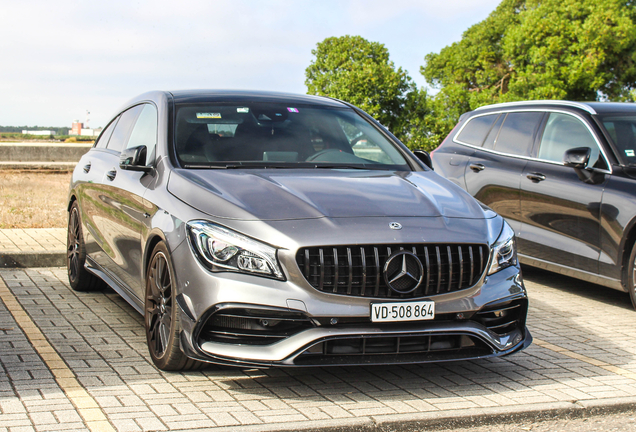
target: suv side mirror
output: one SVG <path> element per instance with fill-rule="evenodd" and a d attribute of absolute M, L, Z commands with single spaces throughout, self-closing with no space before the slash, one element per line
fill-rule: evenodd
<path fill-rule="evenodd" d="M 121 152 L 119 165 L 121 169 L 126 170 L 137 171 L 150 172 L 152 169 L 152 167 L 146 165 L 147 146 L 142 145 L 136 147 L 125 149 Z"/>
<path fill-rule="evenodd" d="M 599 184 L 603 182 L 606 176 L 601 172 L 592 167 L 588 167 L 588 165 L 591 153 L 591 149 L 587 147 L 580 147 L 567 150 L 564 154 L 563 159 L 564 166 L 570 167 L 574 169 L 579 179 L 585 183 L 590 184 Z"/>
<path fill-rule="evenodd" d="M 432 170 L 434 170 L 432 163 L 432 160 L 430 155 L 427 151 L 421 150 L 416 150 L 412 152 L 415 156 L 429 168 Z"/>
<path fill-rule="evenodd" d="M 577 169 L 583 169 L 587 168 L 587 167 L 591 153 L 591 149 L 588 147 L 571 148 L 565 152 L 563 158 L 563 162 L 565 166 Z"/>

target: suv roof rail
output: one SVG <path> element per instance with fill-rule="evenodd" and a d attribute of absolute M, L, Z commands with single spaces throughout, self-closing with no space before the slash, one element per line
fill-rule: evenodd
<path fill-rule="evenodd" d="M 591 114 L 598 114 L 589 104 L 578 102 L 559 100 L 532 100 L 530 101 L 522 101 L 502 103 L 482 106 L 475 109 L 475 111 L 491 108 L 502 107 L 511 107 L 525 105 L 553 105 L 568 106 L 578 108 L 586 111 Z"/>

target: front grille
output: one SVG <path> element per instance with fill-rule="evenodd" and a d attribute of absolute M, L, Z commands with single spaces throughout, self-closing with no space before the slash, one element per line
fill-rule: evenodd
<path fill-rule="evenodd" d="M 298 251 L 296 259 L 300 269 L 306 279 L 314 288 L 326 293 L 364 297 L 387 298 L 416 298 L 467 289 L 477 283 L 485 269 L 488 259 L 487 246 L 476 244 L 428 244 L 426 245 L 375 245 L 353 246 L 331 246 L 303 248 Z M 388 257 L 400 250 L 411 252 L 417 256 L 422 264 L 424 273 L 421 284 L 410 293 L 400 294 L 390 289 L 384 280 L 383 269 Z"/>
<path fill-rule="evenodd" d="M 435 361 L 468 358 L 474 358 L 491 354 L 492 350 L 481 340 L 472 336 L 460 334 L 437 334 L 435 335 L 418 335 L 344 338 L 328 340 L 315 345 L 305 351 L 295 359 L 294 364 L 301 365 L 354 364 L 401 363 Z"/>

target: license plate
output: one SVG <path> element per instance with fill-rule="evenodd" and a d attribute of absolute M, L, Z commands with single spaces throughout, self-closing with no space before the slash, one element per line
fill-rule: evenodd
<path fill-rule="evenodd" d="M 435 303 L 432 301 L 422 301 L 418 302 L 403 302 L 377 303 L 371 304 L 371 322 L 388 322 L 407 321 L 430 320 L 434 319 L 435 311 Z"/>

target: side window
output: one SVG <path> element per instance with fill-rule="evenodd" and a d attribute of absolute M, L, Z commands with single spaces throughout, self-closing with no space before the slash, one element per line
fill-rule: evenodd
<path fill-rule="evenodd" d="M 119 152 L 124 149 L 126 141 L 127 141 L 131 130 L 140 112 L 143 108 L 143 105 L 138 105 L 133 107 L 122 113 L 109 141 L 106 148 L 112 150 Z"/>
<path fill-rule="evenodd" d="M 607 169 L 607 165 L 602 157 L 597 143 L 589 130 L 580 120 L 573 116 L 560 113 L 551 113 L 545 127 L 542 138 L 538 154 L 539 159 L 547 160 L 562 163 L 564 152 L 572 148 L 583 147 L 590 147 L 591 153 L 589 165 L 599 168 Z"/>
<path fill-rule="evenodd" d="M 488 149 L 493 149 L 500 132 L 502 123 L 506 117 L 506 114 L 501 114 L 498 118 L 488 134 L 482 146 L 483 148 Z"/>
<path fill-rule="evenodd" d="M 118 121 L 119 117 L 117 117 L 111 122 L 101 134 L 98 139 L 94 145 L 95 148 L 106 148 L 106 147 Z"/>
<path fill-rule="evenodd" d="M 478 146 L 482 146 L 483 142 L 499 115 L 496 114 L 474 117 L 468 120 L 468 121 L 456 138 L 456 140 L 462 143 Z"/>
<path fill-rule="evenodd" d="M 524 156 L 529 156 L 537 129 L 543 114 L 540 112 L 513 112 L 507 114 L 497 138 L 495 142 L 494 149 L 497 151 L 510 154 Z"/>
<path fill-rule="evenodd" d="M 151 104 L 144 104 L 141 112 L 132 131 L 129 139 L 126 148 L 131 148 L 143 145 L 147 146 L 147 162 L 154 160 L 154 150 L 156 145 L 157 139 L 158 116 L 156 107 Z"/>

